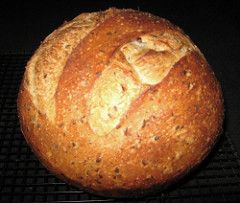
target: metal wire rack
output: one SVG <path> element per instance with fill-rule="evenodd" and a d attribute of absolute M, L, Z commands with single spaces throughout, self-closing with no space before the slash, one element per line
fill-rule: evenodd
<path fill-rule="evenodd" d="M 31 151 L 24 140 L 19 127 L 16 108 L 16 99 L 19 86 L 23 73 L 26 61 L 30 55 L 1 55 L 0 58 L 0 148 L 0 202 L 81 202 L 217 202 L 227 202 L 240 200 L 240 159 L 235 150 L 227 133 L 223 134 L 218 143 L 210 155 L 200 166 L 200 167 L 179 182 L 155 196 L 151 196 L 140 199 L 110 199 L 92 195 L 69 185 L 61 181 L 43 167 Z"/>

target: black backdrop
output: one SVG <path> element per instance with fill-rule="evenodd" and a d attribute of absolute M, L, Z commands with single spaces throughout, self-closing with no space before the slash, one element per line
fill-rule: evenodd
<path fill-rule="evenodd" d="M 240 62 L 239 58 L 240 52 L 240 18 L 238 13 L 240 10 L 240 1 L 215 1 L 209 2 L 199 1 L 174 1 L 170 0 L 160 1 L 147 1 L 143 0 L 135 1 L 60 1 L 0 1 L 0 54 L 5 54 L 14 53 L 21 54 L 26 53 L 30 54 L 37 48 L 39 44 L 52 30 L 60 25 L 66 20 L 68 21 L 82 12 L 86 12 L 105 9 L 112 6 L 120 8 L 132 8 L 150 12 L 168 19 L 182 28 L 200 48 L 213 68 L 222 85 L 224 92 L 226 113 L 225 126 L 225 133 L 230 135 L 237 150 L 240 154 Z"/>

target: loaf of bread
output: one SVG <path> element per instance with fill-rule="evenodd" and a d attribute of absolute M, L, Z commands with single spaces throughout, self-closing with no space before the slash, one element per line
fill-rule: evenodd
<path fill-rule="evenodd" d="M 60 178 L 84 190 L 105 196 L 118 197 L 137 197 L 161 190 L 171 183 L 177 180 L 199 164 L 209 153 L 222 129 L 222 125 L 224 112 L 221 88 L 211 68 L 198 48 L 182 30 L 165 19 L 146 13 L 129 9 L 119 9 L 111 8 L 105 11 L 81 14 L 69 22 L 65 23 L 48 36 L 41 44 L 27 64 L 18 97 L 18 112 L 22 131 L 27 142 L 44 166 Z"/>

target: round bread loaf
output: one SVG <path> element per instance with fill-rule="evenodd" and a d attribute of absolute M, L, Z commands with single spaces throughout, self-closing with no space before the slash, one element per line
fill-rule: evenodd
<path fill-rule="evenodd" d="M 116 197 L 133 197 L 145 195 L 161 189 L 185 174 L 203 160 L 212 148 L 222 128 L 223 116 L 223 102 L 221 88 L 208 63 L 198 48 L 182 30 L 164 19 L 150 14 L 129 9 L 118 9 L 112 8 L 102 12 L 84 13 L 65 23 L 46 38 L 31 58 L 27 65 L 18 96 L 18 110 L 21 128 L 26 140 L 41 162 L 52 172 L 62 179 L 85 190 L 101 195 Z"/>

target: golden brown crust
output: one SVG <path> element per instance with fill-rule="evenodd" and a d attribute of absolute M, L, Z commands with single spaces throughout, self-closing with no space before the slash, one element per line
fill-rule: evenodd
<path fill-rule="evenodd" d="M 131 10 L 110 9 L 100 13 L 82 14 L 73 21 L 53 32 L 38 49 L 28 64 L 18 96 L 18 109 L 20 122 L 23 133 L 27 141 L 35 153 L 46 167 L 63 179 L 77 186 L 104 196 L 122 197 L 143 195 L 163 187 L 187 173 L 192 168 L 199 164 L 208 154 L 221 130 L 223 118 L 223 100 L 220 86 L 207 62 L 199 50 L 182 31 L 165 20 L 149 14 Z M 72 45 L 71 50 L 66 52 L 61 44 L 67 43 Z M 82 21 L 90 23 L 86 26 L 76 28 L 76 24 L 80 25 Z"/>

